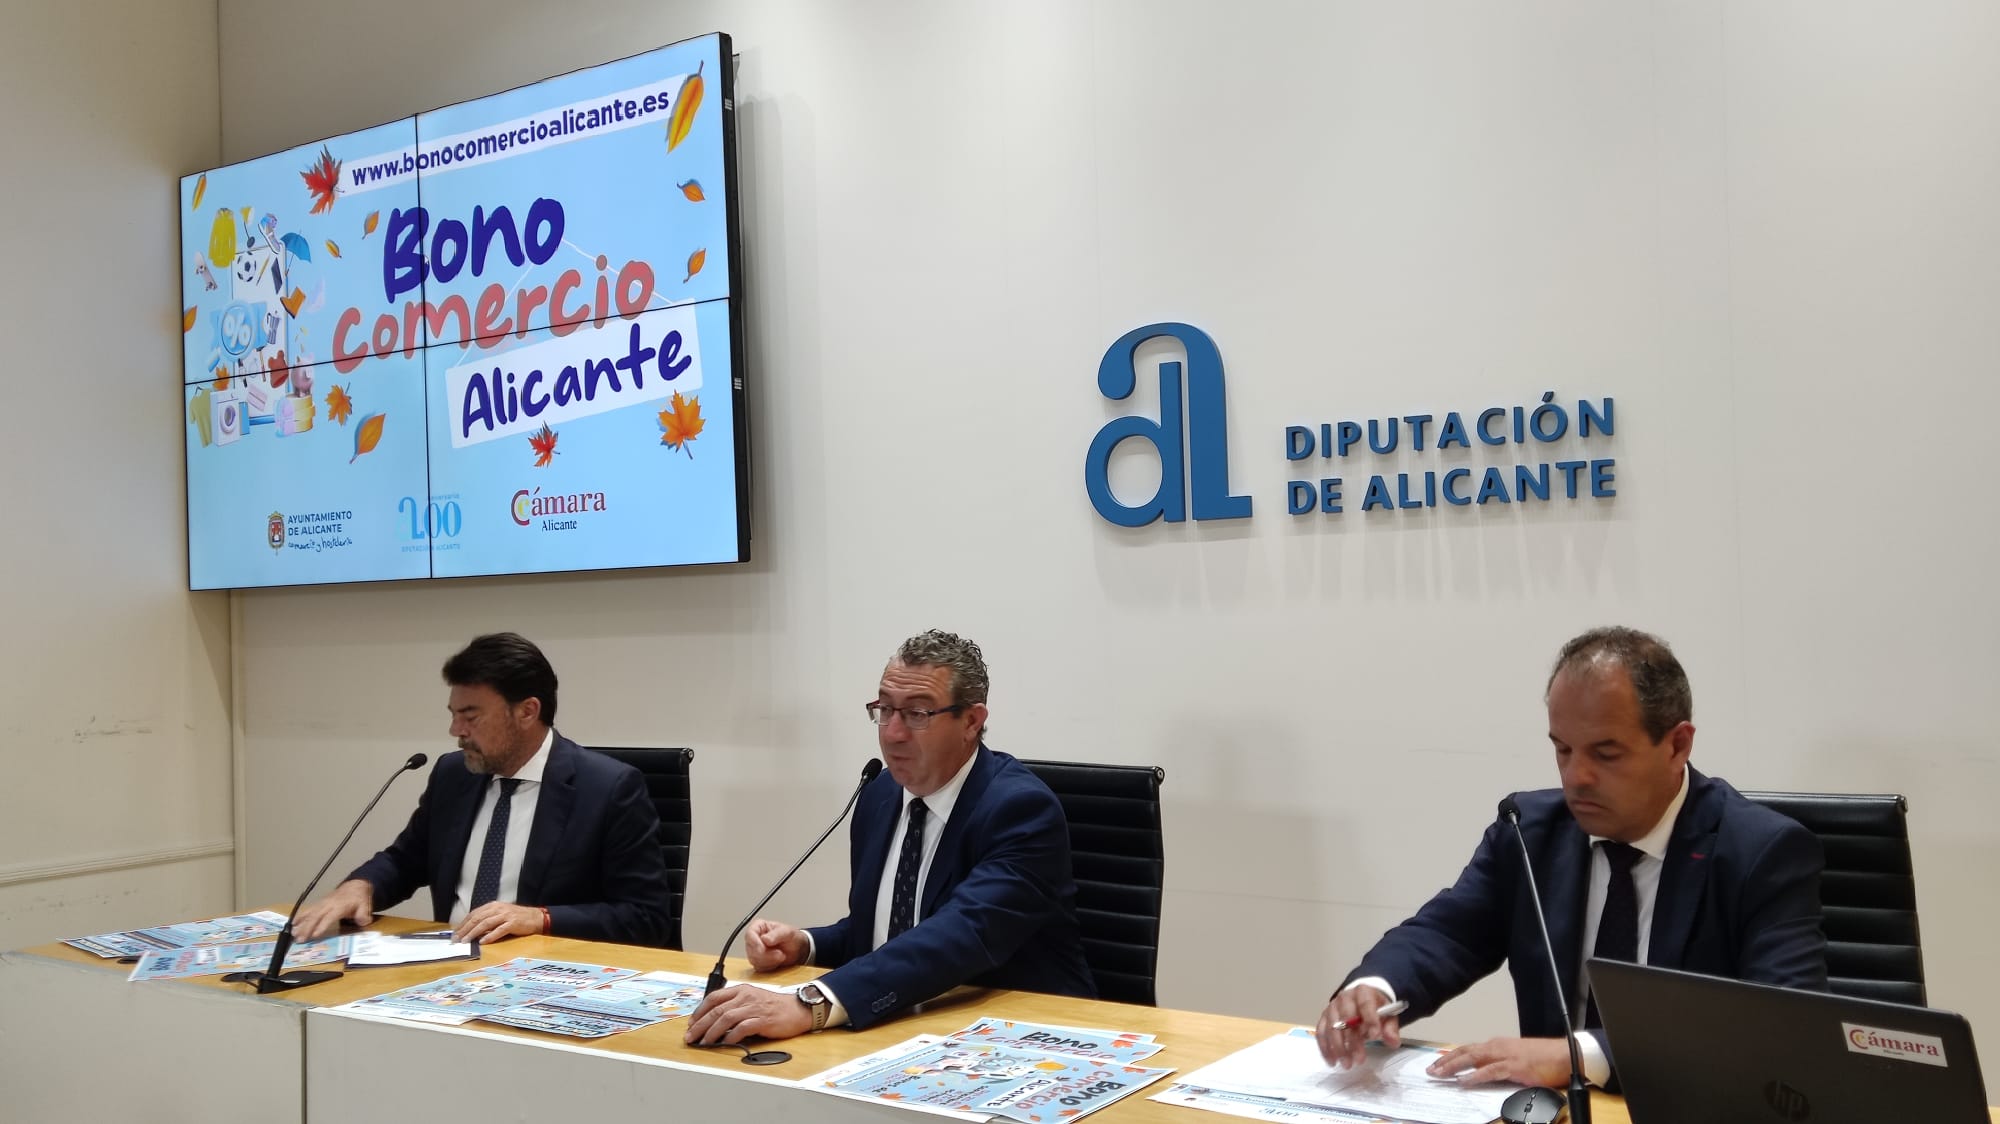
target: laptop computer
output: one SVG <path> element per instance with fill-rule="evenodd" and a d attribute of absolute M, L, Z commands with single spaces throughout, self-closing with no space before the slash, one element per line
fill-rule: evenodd
<path fill-rule="evenodd" d="M 1588 972 L 1633 1124 L 1879 1124 L 1884 1121 L 1921 1121 L 1927 1124 L 1989 1124 L 1988 1106 L 1970 1025 L 1961 1015 L 1934 1009 L 1749 983 L 1620 962 L 1590 959 Z"/>

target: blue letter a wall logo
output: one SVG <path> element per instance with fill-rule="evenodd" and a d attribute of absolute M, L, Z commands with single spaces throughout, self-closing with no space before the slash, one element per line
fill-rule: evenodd
<path fill-rule="evenodd" d="M 1118 418 L 1103 426 L 1092 440 L 1085 462 L 1085 483 L 1090 502 L 1104 519 L 1119 526 L 1141 527 L 1163 517 L 1167 522 L 1183 522 L 1188 516 L 1187 489 L 1191 481 L 1193 519 L 1200 521 L 1250 517 L 1251 498 L 1229 493 L 1225 381 L 1219 350 L 1209 336 L 1195 327 L 1180 323 L 1158 323 L 1136 329 L 1119 338 L 1103 356 L 1096 379 L 1104 397 L 1116 401 L 1130 397 L 1137 387 L 1136 351 L 1145 343 L 1164 336 L 1179 342 L 1187 355 L 1186 406 L 1183 411 L 1182 363 L 1168 360 L 1158 365 L 1160 414 L 1158 423 L 1136 414 Z M 1108 477 L 1109 460 L 1116 446 L 1132 437 L 1153 443 L 1161 463 L 1161 483 L 1150 501 L 1134 506 L 1123 504 L 1111 493 Z"/>

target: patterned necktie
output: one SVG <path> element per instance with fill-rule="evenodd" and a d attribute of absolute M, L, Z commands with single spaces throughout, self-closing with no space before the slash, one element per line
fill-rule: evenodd
<path fill-rule="evenodd" d="M 511 797 L 521 781 L 515 778 L 503 778 L 499 780 L 500 792 L 494 804 L 489 827 L 481 854 L 469 908 L 475 909 L 498 898 L 502 866 L 505 850 Z"/>
<path fill-rule="evenodd" d="M 1632 871 L 1642 852 L 1628 844 L 1607 840 L 1600 844 L 1609 864 L 1610 875 L 1593 953 L 1596 958 L 1636 963 L 1639 955 L 1638 908 L 1636 889 Z M 1587 1006 L 1584 1025 L 1589 1028 L 1602 1027 L 1593 993 Z"/>
<path fill-rule="evenodd" d="M 891 940 L 914 925 L 917 886 L 922 860 L 925 826 L 928 810 L 922 799 L 918 797 L 909 804 L 909 820 L 897 866 L 887 938 Z"/>

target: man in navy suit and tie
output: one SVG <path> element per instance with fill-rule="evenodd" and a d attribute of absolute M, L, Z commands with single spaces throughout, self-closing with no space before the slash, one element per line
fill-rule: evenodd
<path fill-rule="evenodd" d="M 1612 1080 L 1611 1056 L 1587 988 L 1583 964 L 1592 955 L 1794 988 L 1825 989 L 1827 978 L 1819 890 L 1824 857 L 1817 839 L 1791 819 L 1749 801 L 1726 783 L 1688 766 L 1694 736 L 1691 691 L 1680 663 L 1659 638 L 1625 628 L 1601 628 L 1577 637 L 1562 649 L 1547 686 L 1545 704 L 1562 787 L 1519 795 L 1520 819 L 1573 1016 L 1587 1079 L 1601 1087 Z M 1432 1013 L 1505 962 L 1513 979 L 1521 1034 L 1449 1050 L 1429 1067 L 1432 1075 L 1555 1087 L 1568 1081 L 1569 1059 L 1562 1018 L 1513 829 L 1503 820 L 1489 827 L 1460 879 L 1374 945 L 1328 1003 L 1316 1029 L 1321 1052 L 1330 1064 L 1360 1065 L 1368 1040 L 1399 1045 L 1400 1020 L 1379 1010 L 1401 1000 L 1409 1022 Z"/>
<path fill-rule="evenodd" d="M 328 896 L 299 912 L 294 929 L 302 941 L 334 931 L 343 920 L 368 925 L 374 914 L 430 886 L 435 920 L 454 925 L 454 940 L 494 941 L 517 935 L 542 934 L 655 946 L 665 937 L 670 887 L 658 838 L 658 817 L 638 770 L 580 746 L 555 732 L 557 677 L 538 647 L 515 633 L 480 636 L 444 664 L 452 726 L 460 752 L 442 755 L 406 828 L 391 845 L 357 869 Z"/>
<path fill-rule="evenodd" d="M 685 1039 L 693 1043 L 737 1042 L 750 1035 L 776 1040 L 832 1026 L 867 1027 L 962 984 L 1088 997 L 1096 994 L 1079 936 L 1066 816 L 1055 795 L 1027 767 L 983 744 L 989 681 L 980 647 L 951 633 L 931 631 L 904 642 L 883 672 L 875 699 L 864 706 L 877 734 L 886 769 L 860 793 L 851 828 L 851 885 L 848 916 L 831 925 L 807 929 L 758 918 L 745 931 L 746 955 L 758 972 L 808 963 L 832 969 L 791 996 L 745 985 L 714 991 L 691 1017 Z"/>

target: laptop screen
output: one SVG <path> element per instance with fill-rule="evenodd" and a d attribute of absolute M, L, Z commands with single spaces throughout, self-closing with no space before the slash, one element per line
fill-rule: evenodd
<path fill-rule="evenodd" d="M 1769 986 L 1593 958 L 1587 965 L 1621 1088 L 1634 1124 L 1779 1124 L 1879 1124 L 1884 1121 L 1922 1121 L 1929 1124 L 1990 1124 L 1984 1088 L 1970 1026 L 1962 1016 L 1939 1010 Z"/>

